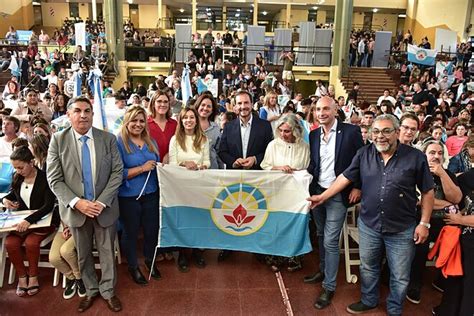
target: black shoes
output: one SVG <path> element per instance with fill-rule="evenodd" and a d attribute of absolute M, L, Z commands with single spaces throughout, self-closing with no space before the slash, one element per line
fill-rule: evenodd
<path fill-rule="evenodd" d="M 66 279 L 66 285 L 65 289 L 63 293 L 63 298 L 67 300 L 68 299 L 73 298 L 76 293 L 77 289 L 76 284 L 76 280 L 74 279 Z"/>
<path fill-rule="evenodd" d="M 148 271 L 151 271 L 151 276 L 152 278 L 157 280 L 161 279 L 161 274 L 157 267 L 157 266 L 156 262 L 153 266 L 153 270 L 152 268 L 151 270 L 152 262 L 151 260 L 145 260 L 145 264 L 148 269 Z"/>
<path fill-rule="evenodd" d="M 419 304 L 421 300 L 421 295 L 420 290 L 413 288 L 409 289 L 408 289 L 406 296 L 406 299 L 412 303 L 415 304 Z"/>
<path fill-rule="evenodd" d="M 129 267 L 128 270 L 134 282 L 140 285 L 144 285 L 148 284 L 148 282 L 143 275 L 138 267 L 134 268 Z"/>
<path fill-rule="evenodd" d="M 76 283 L 77 293 L 80 298 L 81 296 L 81 298 L 86 296 L 86 289 L 84 284 L 82 280 L 83 279 L 76 279 Z"/>
<path fill-rule="evenodd" d="M 376 308 L 378 306 L 373 306 L 373 307 L 365 305 L 365 304 L 360 301 L 359 302 L 349 305 L 346 309 L 347 312 L 351 314 L 361 314 L 365 312 Z"/>
<path fill-rule="evenodd" d="M 331 304 L 332 298 L 334 297 L 335 291 L 330 291 L 323 288 L 321 293 L 319 297 L 316 301 L 314 305 L 315 308 L 318 309 L 323 309 Z"/>
<path fill-rule="evenodd" d="M 189 271 L 189 269 L 188 262 L 184 254 L 180 252 L 178 258 L 178 267 L 179 271 L 184 273 Z"/>
<path fill-rule="evenodd" d="M 315 273 L 315 274 L 304 277 L 304 283 L 312 284 L 317 283 L 319 283 L 323 281 L 324 279 L 324 273 L 320 272 Z"/>
<path fill-rule="evenodd" d="M 206 265 L 206 263 L 202 255 L 203 253 L 203 251 L 199 249 L 193 249 L 192 254 L 193 259 L 194 257 L 195 264 L 196 264 L 198 268 L 204 268 Z"/>
<path fill-rule="evenodd" d="M 221 250 L 218 255 L 218 262 L 221 262 L 228 258 L 231 254 L 231 251 L 227 250 Z"/>

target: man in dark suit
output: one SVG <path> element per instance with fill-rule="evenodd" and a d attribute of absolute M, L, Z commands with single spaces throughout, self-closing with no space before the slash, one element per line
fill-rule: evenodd
<path fill-rule="evenodd" d="M 269 122 L 252 115 L 252 96 L 246 91 L 239 91 L 235 96 L 235 103 L 239 111 L 239 118 L 229 122 L 225 126 L 221 138 L 218 154 L 220 158 L 225 164 L 227 169 L 246 169 L 261 170 L 260 164 L 263 160 L 267 145 L 273 138 L 273 134 L 271 126 Z M 218 260 L 222 261 L 231 253 L 226 250 L 219 252 Z"/>
<path fill-rule="evenodd" d="M 18 63 L 20 75 L 20 79 L 19 81 L 21 85 L 21 87 L 23 87 L 27 85 L 29 80 L 29 71 L 28 73 L 29 67 L 29 63 L 27 59 L 25 58 L 26 54 L 26 50 L 25 52 L 20 52 L 19 55 Z"/>
<path fill-rule="evenodd" d="M 316 116 L 321 125 L 318 129 L 314 130 L 310 133 L 310 164 L 307 171 L 314 176 L 310 188 L 310 194 L 322 194 L 335 180 L 351 163 L 358 149 L 363 147 L 363 142 L 360 127 L 340 122 L 336 119 L 337 113 L 337 106 L 333 98 L 323 96 L 316 104 Z M 313 217 L 316 223 L 318 242 L 320 253 L 320 271 L 304 278 L 304 283 L 315 283 L 322 282 L 322 291 L 313 306 L 318 309 L 323 309 L 330 304 L 336 290 L 336 280 L 339 262 L 339 238 L 345 219 L 348 205 L 359 199 L 361 191 L 350 187 L 312 210 Z"/>
<path fill-rule="evenodd" d="M 62 221 L 69 226 L 75 241 L 78 254 L 79 266 L 86 289 L 86 295 L 79 304 L 78 311 L 83 312 L 91 306 L 99 294 L 104 298 L 112 311 L 117 312 L 121 310 L 121 301 L 115 296 L 116 272 L 114 243 L 116 232 L 116 224 L 119 214 L 117 195 L 118 189 L 122 182 L 123 174 L 123 167 L 117 145 L 115 136 L 111 134 L 92 127 L 93 114 L 92 105 L 89 99 L 82 97 L 76 97 L 69 102 L 67 114 L 72 126 L 61 132 L 54 134 L 50 144 L 47 161 L 47 177 L 51 188 L 59 200 L 59 208 Z M 99 253 L 101 269 L 101 280 L 98 282 L 92 253 L 93 249 L 93 240 Z"/>

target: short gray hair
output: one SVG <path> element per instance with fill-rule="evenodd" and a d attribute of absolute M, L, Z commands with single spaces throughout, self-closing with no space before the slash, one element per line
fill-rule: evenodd
<path fill-rule="evenodd" d="M 303 132 L 303 128 L 298 118 L 295 114 L 291 113 L 287 113 L 289 114 L 284 115 L 279 119 L 277 123 L 277 127 L 274 132 L 275 138 L 280 138 L 279 134 L 278 129 L 282 124 L 287 123 L 290 127 L 292 131 L 293 136 L 295 136 L 296 140 L 301 139 L 302 137 Z"/>
<path fill-rule="evenodd" d="M 431 145 L 435 144 L 440 146 L 442 149 L 443 155 L 443 159 L 445 154 L 444 144 L 440 141 L 433 139 L 429 139 L 423 143 L 421 147 L 422 152 L 426 154 L 427 148 Z"/>
<path fill-rule="evenodd" d="M 396 129 L 394 130 L 399 130 L 400 125 L 399 122 L 399 121 L 394 115 L 390 114 L 381 114 L 383 115 L 378 115 L 375 119 L 372 125 L 373 126 L 376 122 L 381 121 L 391 121 L 393 126 Z"/>
<path fill-rule="evenodd" d="M 78 96 L 69 100 L 68 105 L 67 103 L 67 108 L 68 110 L 72 108 L 72 105 L 78 102 L 83 102 L 88 103 L 92 110 L 93 108 L 93 106 L 89 98 L 88 98 L 84 96 Z"/>

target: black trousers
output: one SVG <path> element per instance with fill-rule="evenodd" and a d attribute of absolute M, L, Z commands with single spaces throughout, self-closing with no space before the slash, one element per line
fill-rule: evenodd
<path fill-rule="evenodd" d="M 461 277 L 450 277 L 446 279 L 446 285 L 441 303 L 437 309 L 438 314 L 442 316 L 474 316 L 474 296 L 473 292 L 474 278 L 474 231 L 472 232 L 461 235 L 462 263 L 464 271 L 464 275 Z"/>

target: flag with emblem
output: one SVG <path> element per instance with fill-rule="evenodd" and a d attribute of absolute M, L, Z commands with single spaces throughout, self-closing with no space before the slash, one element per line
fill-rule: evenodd
<path fill-rule="evenodd" d="M 211 170 L 191 171 L 181 167 L 166 165 L 158 167 L 158 177 L 160 184 L 160 226 L 158 247 L 171 247 L 176 246 L 193 248 L 224 249 L 283 256 L 294 256 L 310 252 L 312 248 L 309 237 L 309 203 L 305 200 L 309 196 L 308 189 L 312 176 L 305 171 L 299 171 L 289 174 L 278 171 L 222 170 Z"/>
<path fill-rule="evenodd" d="M 408 61 L 415 63 L 424 65 L 431 66 L 435 65 L 436 60 L 437 50 L 435 49 L 433 50 L 415 46 L 415 45 L 408 44 L 407 54 L 408 56 Z"/>

